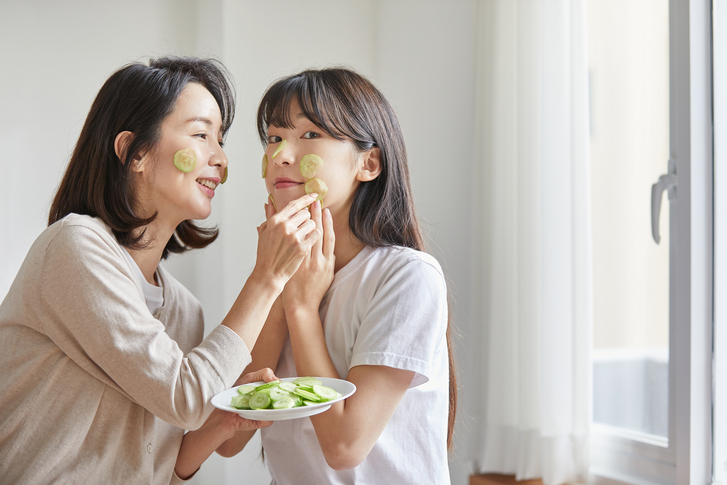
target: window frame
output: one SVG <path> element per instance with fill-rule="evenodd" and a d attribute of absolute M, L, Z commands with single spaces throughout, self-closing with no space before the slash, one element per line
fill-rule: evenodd
<path fill-rule="evenodd" d="M 677 483 L 710 483 L 712 477 L 712 336 L 713 290 L 713 189 L 712 124 L 712 60 L 711 56 L 712 4 L 711 0 L 669 0 L 670 82 L 670 159 L 676 163 L 677 199 L 669 202 L 670 222 L 669 402 L 669 422 L 668 441 L 594 423 L 592 429 L 590 483 L 668 484 Z"/>

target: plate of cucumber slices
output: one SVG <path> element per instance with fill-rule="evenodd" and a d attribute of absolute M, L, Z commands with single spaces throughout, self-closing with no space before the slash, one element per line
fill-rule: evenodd
<path fill-rule="evenodd" d="M 223 410 L 236 413 L 247 419 L 269 421 L 295 419 L 306 417 L 321 413 L 329 409 L 333 403 L 343 400 L 351 396 L 356 390 L 355 385 L 345 380 L 322 377 L 291 377 L 267 383 L 263 382 L 257 382 L 234 387 L 226 390 L 214 396 L 210 402 L 216 407 Z"/>

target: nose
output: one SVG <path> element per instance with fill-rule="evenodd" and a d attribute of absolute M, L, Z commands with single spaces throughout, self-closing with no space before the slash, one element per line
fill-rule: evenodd
<path fill-rule="evenodd" d="M 292 165 L 295 161 L 293 148 L 290 143 L 288 143 L 287 139 L 283 139 L 280 143 L 272 152 L 270 156 L 274 163 L 280 166 L 285 165 Z"/>
<path fill-rule="evenodd" d="M 224 169 L 228 164 L 228 160 L 226 155 L 222 147 L 219 143 L 216 143 L 212 151 L 214 152 L 210 158 L 209 163 L 211 166 L 220 167 Z"/>

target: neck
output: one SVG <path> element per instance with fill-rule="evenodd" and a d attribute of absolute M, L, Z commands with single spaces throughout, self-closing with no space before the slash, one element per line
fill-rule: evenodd
<path fill-rule="evenodd" d="M 352 234 L 349 224 L 349 209 L 332 214 L 335 237 L 335 246 L 334 251 L 335 259 L 334 272 L 337 272 L 351 261 L 365 246 L 365 245 Z"/>
<path fill-rule="evenodd" d="M 156 220 L 150 224 L 142 228 L 138 228 L 137 231 L 145 230 L 141 249 L 131 249 L 127 248 L 127 250 L 138 266 L 147 282 L 158 287 L 158 283 L 155 279 L 155 274 L 161 260 L 162 254 L 167 242 L 173 236 L 173 230 L 165 230 L 159 227 Z"/>

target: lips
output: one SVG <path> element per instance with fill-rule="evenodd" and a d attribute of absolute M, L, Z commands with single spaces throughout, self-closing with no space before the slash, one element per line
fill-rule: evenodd
<path fill-rule="evenodd" d="M 298 186 L 303 183 L 289 178 L 279 177 L 274 180 L 274 186 L 276 190 L 280 190 Z"/>

